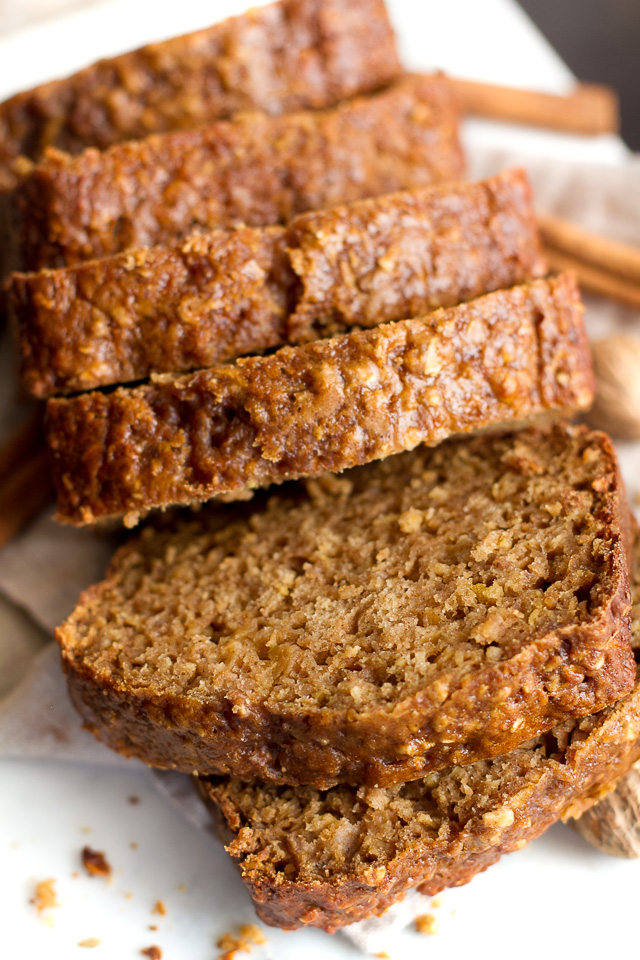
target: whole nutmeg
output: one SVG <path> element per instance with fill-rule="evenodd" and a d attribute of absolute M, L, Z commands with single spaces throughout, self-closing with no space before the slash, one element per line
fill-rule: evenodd
<path fill-rule="evenodd" d="M 574 826 L 591 845 L 610 856 L 628 859 L 640 858 L 640 764 L 636 763 L 626 774 L 617 781 L 616 788 L 573 822 Z"/>
<path fill-rule="evenodd" d="M 593 342 L 591 346 L 595 380 L 595 401 L 587 416 L 590 425 L 604 431 L 621 440 L 640 440 L 640 339 L 622 334 L 615 334 Z"/>

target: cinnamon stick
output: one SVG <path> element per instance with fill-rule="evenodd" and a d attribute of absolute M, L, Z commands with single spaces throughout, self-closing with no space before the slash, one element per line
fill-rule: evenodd
<path fill-rule="evenodd" d="M 501 120 L 538 126 L 577 134 L 594 135 L 619 132 L 619 104 L 616 92 L 607 86 L 580 83 L 569 95 L 561 96 L 542 92 L 489 84 L 471 80 L 450 78 L 463 111 L 469 114 Z"/>
<path fill-rule="evenodd" d="M 0 449 L 0 548 L 4 545 L 32 519 L 35 515 L 53 496 L 47 453 L 44 444 L 41 423 L 41 412 L 39 408 L 9 439 Z"/>
<path fill-rule="evenodd" d="M 39 448 L 43 446 L 42 417 L 39 406 L 31 415 L 0 448 L 0 484 L 9 475 L 21 465 Z"/>
<path fill-rule="evenodd" d="M 593 266 L 576 257 L 557 250 L 549 246 L 545 246 L 545 253 L 550 269 L 555 272 L 574 271 L 581 286 L 590 291 L 636 308 L 640 308 L 640 284 L 636 284 L 613 274 L 604 269 Z"/>
<path fill-rule="evenodd" d="M 0 484 L 0 548 L 13 538 L 52 498 L 53 492 L 48 467 L 48 455 L 46 449 L 43 447 L 33 454 Z"/>
<path fill-rule="evenodd" d="M 539 211 L 536 215 L 543 242 L 556 249 L 623 278 L 640 285 L 640 248 L 602 236 L 587 230 L 563 218 Z"/>

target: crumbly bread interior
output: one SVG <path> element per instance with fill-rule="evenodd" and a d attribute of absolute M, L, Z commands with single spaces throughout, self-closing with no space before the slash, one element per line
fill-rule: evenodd
<path fill-rule="evenodd" d="M 383 866 L 415 845 L 448 840 L 456 835 L 470 817 L 493 812 L 528 783 L 536 783 L 548 762 L 545 738 L 539 738 L 504 757 L 479 761 L 469 766 L 450 767 L 418 780 L 385 788 L 339 785 L 325 792 L 309 787 L 280 787 L 231 779 L 210 778 L 212 793 L 218 803 L 230 804 L 242 825 L 229 850 L 233 855 L 243 857 L 243 871 L 267 879 L 280 875 L 285 879 L 299 881 L 337 877 L 345 873 L 358 874 L 378 865 Z"/>
<path fill-rule="evenodd" d="M 611 470 L 601 435 L 578 429 L 558 428 L 446 442 L 435 449 L 420 448 L 370 465 L 287 488 L 259 505 L 224 514 L 205 508 L 197 518 L 165 533 L 148 528 L 119 555 L 106 582 L 76 611 L 70 643 L 89 669 L 152 697 L 174 691 L 204 701 L 234 693 L 282 711 L 316 708 L 390 710 L 403 698 L 445 674 L 459 678 L 488 663 L 496 664 L 559 625 L 590 620 L 607 594 L 607 543 L 600 538 L 606 517 L 599 491 L 606 491 Z M 291 804 L 298 805 L 306 794 L 291 793 Z M 404 804 L 412 787 L 397 796 Z"/>
<path fill-rule="evenodd" d="M 287 880 L 314 880 L 338 877 L 345 873 L 360 875 L 377 866 L 382 867 L 417 843 L 428 844 L 455 838 L 470 818 L 486 817 L 485 823 L 491 826 L 509 804 L 509 799 L 540 778 L 548 767 L 563 765 L 568 745 L 586 739 L 599 724 L 602 713 L 579 720 L 570 720 L 502 757 L 444 769 L 422 779 L 385 788 L 338 786 L 324 792 L 307 786 L 287 787 L 243 782 L 237 779 L 209 778 L 209 787 L 215 800 L 234 812 L 238 829 L 229 851 L 243 860 L 243 871 L 267 879 L 280 876 Z M 640 663 L 640 565 L 637 542 L 633 589 L 632 640 L 636 661 Z"/>

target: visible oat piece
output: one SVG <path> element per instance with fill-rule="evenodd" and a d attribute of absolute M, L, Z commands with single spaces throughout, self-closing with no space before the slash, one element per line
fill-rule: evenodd
<path fill-rule="evenodd" d="M 81 525 L 124 514 L 128 526 L 150 508 L 205 500 L 222 495 L 246 495 L 247 490 L 289 479 L 338 471 L 423 444 L 434 445 L 451 435 L 538 417 L 570 416 L 588 406 L 592 398 L 592 376 L 578 290 L 570 274 L 502 291 L 423 318 L 388 324 L 332 339 L 283 349 L 270 356 L 249 358 L 181 377 L 163 375 L 142 386 L 48 401 L 46 430 L 58 500 L 58 520 Z"/>
<path fill-rule="evenodd" d="M 167 912 L 166 906 L 162 900 L 157 900 L 154 905 L 151 912 L 152 914 L 156 914 L 162 916 L 166 916 Z"/>
<path fill-rule="evenodd" d="M 17 336 L 23 382 L 38 397 L 142 379 L 155 372 L 174 372 L 198 368 L 278 346 L 342 332 L 355 325 L 367 327 L 416 316 L 542 275 L 546 270 L 532 209 L 530 189 L 524 170 L 510 170 L 484 182 L 448 184 L 366 200 L 325 211 L 302 214 L 285 227 L 245 228 L 191 237 L 177 245 L 126 253 L 60 270 L 13 275 L 7 299 Z"/>
<path fill-rule="evenodd" d="M 78 942 L 77 946 L 85 948 L 95 948 L 101 945 L 101 941 L 99 938 L 91 937 Z"/>
<path fill-rule="evenodd" d="M 170 242 L 191 232 L 236 225 L 260 226 L 288 221 L 298 213 L 393 191 L 420 187 L 439 181 L 460 178 L 463 160 L 458 137 L 458 114 L 450 86 L 444 77 L 409 75 L 380 93 L 354 99 L 326 111 L 293 113 L 279 118 L 250 113 L 194 130 L 155 135 L 143 140 L 117 144 L 102 152 L 90 148 L 76 158 L 52 150 L 22 180 L 12 195 L 10 248 L 17 258 L 11 268 L 29 270 L 70 265 L 125 250 Z"/>
<path fill-rule="evenodd" d="M 145 530 L 117 553 L 105 580 L 85 593 L 71 617 L 57 632 L 72 699 L 90 729 L 110 747 L 160 767 L 327 787 L 342 781 L 373 786 L 414 779 L 447 765 L 502 754 L 566 719 L 589 714 L 626 695 L 634 683 L 634 665 L 629 640 L 629 594 L 625 548 L 629 517 L 612 444 L 603 434 L 559 426 L 553 429 L 456 440 L 292 487 L 243 507 L 201 511 L 194 519 Z M 487 811 L 487 828 L 505 830 L 511 812 L 501 807 Z"/>
<path fill-rule="evenodd" d="M 119 141 L 140 139 L 154 132 L 190 128 L 251 108 L 274 114 L 324 106 L 383 85 L 399 75 L 400 67 L 385 6 L 382 0 L 283 0 L 199 31 L 101 61 L 66 79 L 54 81 L 17 95 L 0 104 L 0 188 L 13 184 L 11 161 L 21 153 L 36 161 L 50 145 L 74 154 L 89 146 L 104 148 Z"/>
<path fill-rule="evenodd" d="M 445 887 L 462 885 L 510 851 L 519 849 L 554 822 L 588 811 L 640 755 L 640 670 L 633 691 L 627 698 L 593 716 L 567 722 L 500 758 L 449 768 L 412 783 L 382 789 L 340 786 L 324 793 L 308 787 L 286 788 L 220 778 L 199 782 L 209 804 L 216 827 L 238 866 L 263 921 L 288 929 L 310 925 L 332 930 L 383 910 L 413 887 L 430 896 Z M 636 543 L 633 644 L 637 659 L 640 654 L 640 565 Z"/>
<path fill-rule="evenodd" d="M 81 855 L 83 865 L 87 873 L 91 876 L 98 876 L 106 878 L 110 878 L 112 873 L 112 869 L 103 852 L 97 851 L 86 845 L 82 850 Z"/>
<path fill-rule="evenodd" d="M 145 956 L 149 958 L 149 960 L 162 960 L 162 950 L 157 945 L 153 945 L 146 948 L 140 950 L 141 955 Z"/>

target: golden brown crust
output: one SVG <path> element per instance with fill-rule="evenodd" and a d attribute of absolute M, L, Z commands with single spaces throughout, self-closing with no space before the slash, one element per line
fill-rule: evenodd
<path fill-rule="evenodd" d="M 578 815 L 603 795 L 640 755 L 640 686 L 638 682 L 631 696 L 596 716 L 594 729 L 581 734 L 580 727 L 564 752 L 547 759 L 537 780 L 504 784 L 493 808 L 454 826 L 443 838 L 430 842 L 418 841 L 369 873 L 346 870 L 339 876 L 304 880 L 289 879 L 282 869 L 258 866 L 255 854 L 249 862 L 239 832 L 252 830 L 251 818 L 244 817 L 233 802 L 228 781 L 202 782 L 202 790 L 214 813 L 214 821 L 225 842 L 229 842 L 261 920 L 288 930 L 312 925 L 332 932 L 345 925 L 381 912 L 413 888 L 430 896 L 449 886 L 461 886 L 509 852 L 519 849 L 558 819 Z M 250 841 L 254 855 L 262 839 L 254 834 Z M 425 782 L 425 795 L 430 787 Z"/>
<path fill-rule="evenodd" d="M 190 370 L 279 346 L 286 342 L 288 305 L 295 283 L 286 250 L 284 226 L 259 229 L 242 227 L 234 231 L 215 231 L 206 235 L 194 235 L 174 247 L 161 247 L 125 253 L 65 269 L 27 274 L 13 274 L 7 297 L 8 310 L 20 354 L 22 380 L 34 396 L 43 397 L 143 379 L 155 372 Z"/>
<path fill-rule="evenodd" d="M 140 512 L 177 503 L 190 503 L 298 477 L 338 471 L 426 443 L 431 446 L 451 435 L 548 414 L 569 416 L 591 404 L 592 376 L 579 296 L 573 276 L 565 275 L 490 294 L 462 306 L 437 311 L 426 318 L 404 321 L 296 347 L 286 347 L 269 357 L 254 357 L 180 377 L 158 376 L 147 385 L 48 401 L 47 434 L 58 498 L 58 519 L 80 525 L 123 514 L 134 524 Z"/>
<path fill-rule="evenodd" d="M 229 607 L 233 557 L 258 538 L 259 516 L 228 525 L 228 540 L 213 568 L 198 572 L 198 558 L 214 557 L 216 535 L 191 530 L 165 536 L 149 531 L 118 554 L 106 581 L 85 593 L 71 619 L 58 632 L 72 699 L 90 729 L 112 748 L 160 767 L 327 787 L 341 781 L 382 785 L 414 779 L 433 769 L 505 753 L 567 718 L 588 715 L 627 694 L 634 682 L 634 664 L 629 642 L 629 591 L 622 528 L 627 510 L 612 446 L 604 435 L 559 426 L 555 430 L 457 441 L 433 451 L 423 449 L 351 472 L 353 488 L 346 501 L 330 500 L 323 509 L 346 535 L 344 551 L 357 529 L 349 530 L 348 520 L 361 498 L 373 497 L 379 505 L 378 479 L 394 491 L 407 490 L 397 521 L 409 532 L 415 486 L 409 481 L 435 465 L 455 471 L 448 482 L 461 486 L 461 463 L 472 478 L 482 463 L 496 462 L 500 481 L 488 480 L 490 496 L 485 502 L 469 487 L 468 502 L 488 503 L 497 496 L 525 478 L 527 544 L 533 537 L 531 496 L 542 497 L 541 518 L 560 517 L 545 550 L 568 552 L 579 583 L 550 580 L 591 601 L 578 617 L 561 613 L 551 593 L 542 600 L 541 610 L 556 610 L 552 624 L 536 633 L 535 616 L 529 607 L 520 622 L 526 632 L 518 647 L 463 673 L 441 671 L 409 688 L 384 705 L 375 686 L 373 702 L 366 701 L 364 652 L 360 654 L 357 690 L 328 708 L 318 702 L 318 690 L 301 704 L 255 696 L 235 678 L 223 694 L 217 665 L 212 680 L 205 680 L 217 655 L 240 664 L 251 646 L 243 626 L 228 634 L 222 621 Z M 298 612 L 306 625 L 300 649 L 313 641 L 310 619 L 328 600 L 322 575 L 344 583 L 349 610 L 356 615 L 364 639 L 352 638 L 362 646 L 369 634 L 367 591 L 356 611 L 357 581 L 321 548 L 319 556 L 300 577 L 312 592 L 310 603 Z M 272 538 L 263 540 L 284 568 L 288 538 L 294 554 L 314 555 L 312 546 L 295 540 L 297 530 L 310 530 L 312 507 L 318 544 L 335 542 L 318 516 L 319 502 L 299 505 L 284 498 L 264 513 Z M 237 575 L 256 591 L 263 631 L 278 636 L 282 656 L 296 645 L 300 626 L 289 606 L 290 579 L 272 588 L 276 599 L 267 601 L 249 570 L 268 562 L 257 557 Z M 459 570 L 471 569 L 471 557 L 483 555 L 455 524 L 436 541 L 425 531 L 419 556 L 434 556 L 437 542 L 467 543 Z M 176 675 L 153 684 L 179 651 L 165 657 L 163 617 L 178 625 L 185 665 L 176 664 Z M 411 576 L 392 588 L 404 605 L 400 621 L 414 622 L 408 611 Z M 189 570 L 203 586 L 204 601 L 196 591 L 171 594 Z M 442 598 L 433 609 L 434 629 L 451 630 Z M 384 501 L 394 550 L 408 550 Z M 415 574 L 416 603 L 425 611 L 429 604 L 423 576 Z M 507 626 L 481 627 L 480 643 L 501 638 Z M 470 513 L 468 522 L 482 542 L 484 523 L 495 531 L 498 520 L 476 520 Z M 520 562 L 504 558 L 484 574 L 491 582 L 504 575 L 504 564 Z M 459 618 L 447 600 L 454 623 L 471 622 L 472 612 L 465 599 Z M 283 602 L 286 607 L 268 626 L 268 607 Z M 412 649 L 429 651 L 425 637 L 411 640 Z M 504 584 L 508 595 L 521 596 L 521 586 Z M 250 598 L 233 600 L 232 608 L 244 610 Z M 550 575 L 546 558 L 535 577 Z M 294 637 L 287 642 L 287 625 L 293 615 Z M 338 619 L 338 648 L 347 643 Z M 184 689 L 183 668 L 196 685 Z M 157 614 L 144 614 L 148 603 L 159 605 Z M 159 585 L 145 600 L 145 592 L 156 577 Z M 591 559 L 577 557 L 582 542 Z M 217 611 L 208 598 L 212 591 L 219 600 Z M 190 623 L 194 642 L 182 635 Z M 381 664 L 382 680 L 394 672 Z M 213 579 L 218 568 L 222 581 L 217 589 Z M 354 547 L 356 563 L 365 547 Z M 260 662 L 249 672 L 257 679 Z M 562 537 L 581 537 L 572 545 Z M 342 615 L 336 606 L 331 622 Z M 388 645 L 391 626 L 383 630 Z M 208 645 L 213 622 L 213 646 Z"/>
<path fill-rule="evenodd" d="M 11 162 L 21 154 L 37 161 L 50 145 L 75 155 L 88 146 L 107 147 L 119 141 L 144 138 L 151 133 L 196 127 L 250 108 L 273 114 L 326 106 L 390 82 L 401 73 L 393 36 L 383 0 L 285 0 L 218 23 L 207 29 L 144 47 L 118 57 L 101 61 L 66 79 L 54 81 L 17 95 L 0 104 L 0 187 L 13 184 Z"/>
<path fill-rule="evenodd" d="M 545 274 L 526 172 L 511 169 L 483 182 L 448 184 L 361 201 L 335 209 L 298 215 L 287 227 L 249 228 L 193 236 L 179 244 L 127 253 L 65 269 L 13 275 L 8 300 L 17 336 L 23 381 L 34 395 L 42 397 L 141 379 L 158 372 L 178 372 L 208 366 L 284 344 L 416 316 Z"/>
<path fill-rule="evenodd" d="M 286 222 L 299 213 L 375 195 L 461 177 L 462 165 L 457 109 L 448 83 L 444 77 L 417 75 L 403 78 L 383 92 L 352 100 L 333 109 L 271 117 L 261 114 L 239 114 L 231 121 L 221 121 L 200 129 L 153 135 L 144 140 L 117 144 L 102 152 L 90 148 L 76 158 L 52 150 L 22 180 L 12 195 L 12 242 L 16 258 L 14 269 L 36 270 L 41 268 L 66 266 L 126 250 L 164 243 L 194 231 L 236 225 L 258 226 Z"/>

